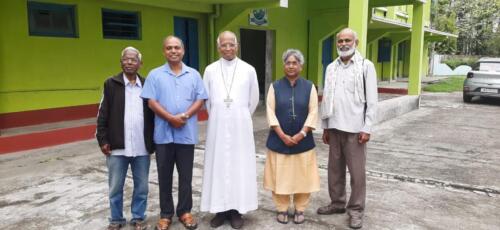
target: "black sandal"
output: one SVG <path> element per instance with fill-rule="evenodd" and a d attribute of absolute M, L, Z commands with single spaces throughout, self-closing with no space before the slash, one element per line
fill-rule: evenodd
<path fill-rule="evenodd" d="M 294 219 L 294 223 L 296 224 L 300 224 L 304 223 L 305 220 L 304 213 L 303 211 L 299 211 L 295 210 Z"/>
<path fill-rule="evenodd" d="M 284 211 L 286 212 L 277 212 L 277 216 L 276 218 L 279 223 L 283 224 L 287 224 L 289 220 L 288 219 L 288 212 Z"/>

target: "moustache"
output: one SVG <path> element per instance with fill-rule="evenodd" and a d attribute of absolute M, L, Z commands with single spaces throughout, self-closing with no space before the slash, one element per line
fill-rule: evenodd
<path fill-rule="evenodd" d="M 339 47 L 339 50 L 343 51 L 347 51 L 351 49 L 352 49 L 352 47 L 347 45 L 342 45 L 344 46 Z"/>

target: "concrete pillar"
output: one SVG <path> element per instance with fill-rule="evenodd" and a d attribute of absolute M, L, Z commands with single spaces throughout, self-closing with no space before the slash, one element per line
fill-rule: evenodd
<path fill-rule="evenodd" d="M 348 27 L 352 29 L 357 32 L 359 41 L 358 50 L 364 57 L 366 53 L 367 37 L 367 31 L 368 25 L 367 27 L 369 12 L 369 0 L 349 0 L 349 18 Z"/>
<path fill-rule="evenodd" d="M 408 95 L 419 95 L 421 91 L 422 64 L 424 37 L 424 21 L 423 23 L 424 15 L 424 4 L 419 2 L 413 5 L 413 12 L 412 27 L 411 38 L 410 59 L 409 76 Z"/>
<path fill-rule="evenodd" d="M 397 57 L 398 59 L 397 50 L 398 46 L 397 44 L 395 45 L 393 40 L 390 41 L 392 42 L 391 49 L 391 58 L 389 70 L 388 77 L 389 75 L 389 80 L 391 81 L 395 79 L 395 69 L 397 65 Z"/>

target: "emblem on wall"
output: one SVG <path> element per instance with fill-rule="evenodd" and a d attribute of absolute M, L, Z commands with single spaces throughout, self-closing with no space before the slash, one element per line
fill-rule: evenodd
<path fill-rule="evenodd" d="M 255 9 L 251 11 L 249 17 L 249 24 L 251 25 L 262 26 L 266 26 L 268 25 L 268 21 L 267 10 L 265 9 Z"/>

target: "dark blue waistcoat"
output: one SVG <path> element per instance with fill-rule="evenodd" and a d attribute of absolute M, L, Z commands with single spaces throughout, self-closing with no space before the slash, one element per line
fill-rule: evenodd
<path fill-rule="evenodd" d="M 293 88 L 286 77 L 283 78 L 273 83 L 273 86 L 275 94 L 275 113 L 281 127 L 285 134 L 292 136 L 300 132 L 303 127 L 309 112 L 309 103 L 312 84 L 311 82 L 300 77 L 296 82 L 295 86 Z M 304 152 L 313 149 L 315 145 L 312 132 L 308 133 L 306 138 L 299 142 L 299 144 L 292 147 L 287 147 L 271 127 L 267 141 L 266 147 L 275 152 L 285 154 L 294 154 Z"/>

